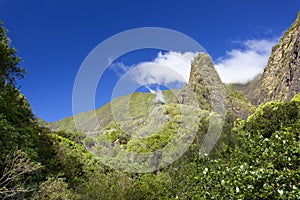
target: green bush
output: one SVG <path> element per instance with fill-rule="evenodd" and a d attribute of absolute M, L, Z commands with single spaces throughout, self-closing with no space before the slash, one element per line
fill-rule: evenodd
<path fill-rule="evenodd" d="M 288 126 L 294 124 L 299 116 L 299 106 L 300 102 L 295 100 L 288 103 L 277 101 L 268 102 L 259 106 L 255 112 L 255 113 L 248 117 L 245 126 L 247 131 L 254 133 L 259 133 L 266 137 L 270 137 L 272 133 L 279 130 L 283 127 Z"/>

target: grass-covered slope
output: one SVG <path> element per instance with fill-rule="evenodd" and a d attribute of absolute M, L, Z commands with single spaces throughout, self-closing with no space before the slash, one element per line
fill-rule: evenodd
<path fill-rule="evenodd" d="M 48 123 L 47 126 L 53 130 L 58 131 L 65 130 L 63 131 L 73 132 L 77 130 L 74 123 L 74 118 L 76 118 L 77 125 L 80 127 L 79 131 L 87 132 L 88 131 L 95 131 L 100 130 L 108 126 L 114 122 L 114 117 L 122 117 L 123 110 L 125 105 L 129 104 L 130 118 L 138 118 L 147 115 L 149 107 L 153 104 L 156 96 L 155 94 L 140 92 L 136 92 L 129 95 L 116 98 L 111 102 L 101 107 L 95 111 L 89 111 L 81 113 L 73 117 L 68 117 L 53 123 Z M 176 99 L 177 90 L 165 90 L 163 92 L 166 102 L 171 103 Z M 92 120 L 96 113 L 98 123 Z M 112 111 L 112 105 L 113 109 L 114 113 Z"/>

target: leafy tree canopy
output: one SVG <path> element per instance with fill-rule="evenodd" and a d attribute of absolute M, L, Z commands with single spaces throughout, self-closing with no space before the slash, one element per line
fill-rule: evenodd
<path fill-rule="evenodd" d="M 0 20 L 0 81 L 6 81 L 7 83 L 14 84 L 16 83 L 16 78 L 23 78 L 25 73 L 24 69 L 17 66 L 19 63 L 21 59 L 17 56 L 17 52 L 10 44 L 10 40 L 7 36 L 7 30 L 2 26 L 2 22 Z"/>

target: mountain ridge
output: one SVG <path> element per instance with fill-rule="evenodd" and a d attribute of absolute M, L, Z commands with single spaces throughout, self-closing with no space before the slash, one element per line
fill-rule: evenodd
<path fill-rule="evenodd" d="M 273 48 L 267 64 L 264 69 L 263 74 L 259 74 L 253 79 L 244 84 L 234 83 L 227 85 L 232 90 L 238 91 L 243 94 L 250 102 L 256 106 L 268 101 L 277 100 L 288 102 L 298 93 L 300 92 L 300 57 L 299 59 L 300 51 L 300 11 L 297 17 L 288 30 L 284 34 L 281 38 L 279 42 Z"/>
<path fill-rule="evenodd" d="M 275 100 L 290 101 L 296 94 L 300 92 L 300 15 L 300 11 L 295 21 L 282 37 L 277 45 L 274 46 L 267 65 L 264 69 L 264 72 L 245 84 L 230 84 L 226 85 L 227 99 L 226 97 L 227 106 L 236 116 L 245 119 L 252 112 L 253 107 L 268 101 Z M 191 105 L 199 105 L 201 109 L 210 110 L 211 105 L 210 92 L 208 86 L 214 83 L 220 82 L 218 75 L 214 72 L 213 63 L 209 55 L 201 53 L 195 58 L 191 65 L 190 80 L 181 90 L 174 92 L 176 90 L 166 90 L 162 93 L 167 96 L 168 102 Z M 95 131 L 97 128 L 95 122 L 91 123 L 90 119 L 93 111 L 92 110 L 51 123 L 46 124 L 53 130 L 59 130 L 76 131 L 75 125 L 73 121 L 74 117 L 80 118 L 79 123 L 79 127 L 83 127 L 78 131 Z M 105 127 L 114 121 L 111 110 L 110 102 L 102 107 L 96 110 L 96 114 L 98 118 L 100 126 Z M 141 108 L 146 109 L 147 105 L 152 101 L 155 95 L 148 93 L 133 93 L 132 96 L 139 96 L 139 98 L 133 101 L 133 104 L 141 104 L 137 101 L 145 101 Z M 115 98 L 112 102 L 119 104 L 128 96 Z M 219 84 L 219 87 L 225 87 L 225 84 Z M 203 78 L 208 75 L 210 78 Z M 192 98 L 187 99 L 188 95 Z M 132 106 L 136 108 L 139 106 Z M 208 85 L 207 80 L 210 82 Z M 245 98 L 241 97 L 242 94 Z"/>
<path fill-rule="evenodd" d="M 290 101 L 296 94 L 300 92 L 300 11 L 296 19 L 280 40 L 279 43 L 272 48 L 272 52 L 267 65 L 264 70 L 262 80 L 260 87 L 260 92 L 258 102 L 258 104 L 269 101 L 274 100 Z"/>

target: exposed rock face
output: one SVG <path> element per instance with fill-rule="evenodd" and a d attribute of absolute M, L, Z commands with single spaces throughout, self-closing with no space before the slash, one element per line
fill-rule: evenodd
<path fill-rule="evenodd" d="M 191 67 L 189 83 L 182 89 L 177 98 L 178 98 L 179 103 L 189 105 L 198 106 L 198 105 L 203 109 L 208 110 L 210 109 L 209 98 L 209 92 L 207 87 L 207 83 L 204 80 L 203 74 L 201 72 L 201 67 L 213 67 L 213 65 L 209 55 L 205 54 L 199 54 L 194 60 Z"/>
<path fill-rule="evenodd" d="M 215 109 L 219 106 L 221 110 L 225 105 L 222 105 L 218 102 L 221 102 L 220 99 L 224 99 L 226 95 L 225 92 L 224 85 L 221 81 L 214 67 L 213 62 L 211 58 L 208 54 L 201 53 L 196 57 L 192 63 L 191 68 L 189 83 L 184 87 L 177 97 L 179 103 L 189 105 L 198 106 L 202 109 L 206 110 L 210 110 L 212 103 Z"/>
<path fill-rule="evenodd" d="M 300 92 L 300 12 L 296 20 L 289 29 L 280 40 L 279 44 L 273 47 L 271 56 L 270 57 L 267 66 L 264 70 L 262 81 L 260 88 L 260 97 L 258 101 L 259 104 L 268 101 L 273 100 L 277 100 L 290 101 L 293 97 L 295 95 Z"/>

